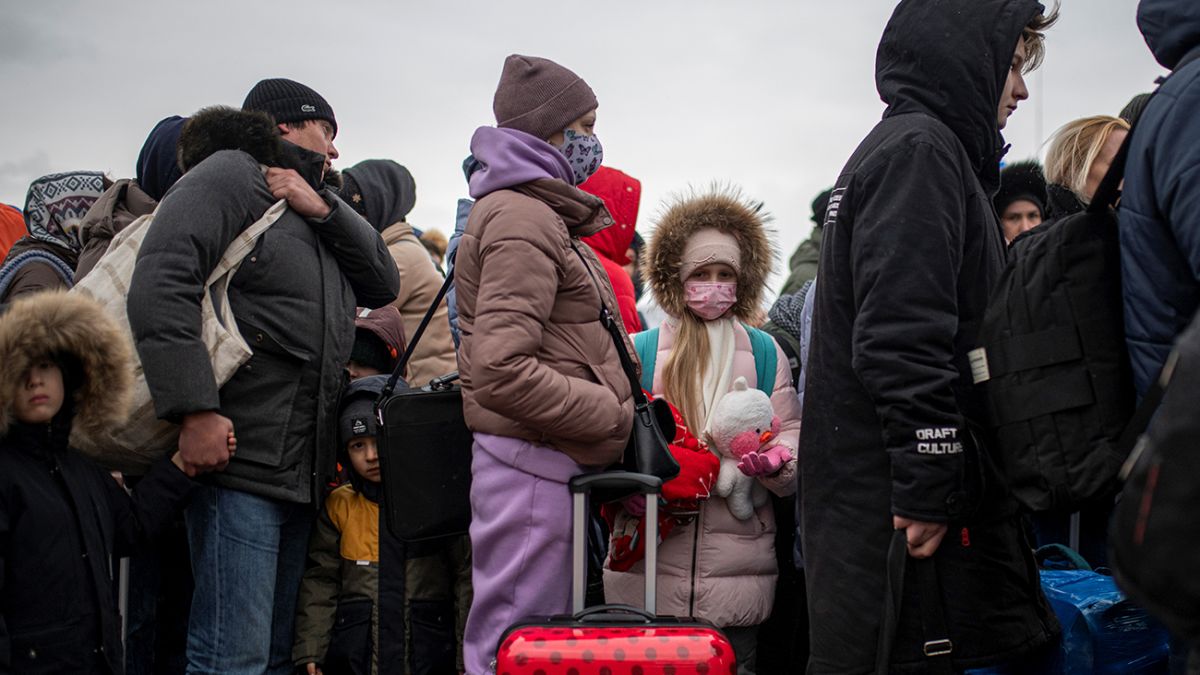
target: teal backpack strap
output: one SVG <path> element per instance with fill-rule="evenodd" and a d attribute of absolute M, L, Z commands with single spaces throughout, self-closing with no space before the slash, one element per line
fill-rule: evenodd
<path fill-rule="evenodd" d="M 632 338 L 642 370 L 640 384 L 645 391 L 653 391 L 653 383 L 659 339 L 659 329 L 655 328 L 635 334 Z"/>
<path fill-rule="evenodd" d="M 756 367 L 757 388 L 769 396 L 773 395 L 777 368 L 777 350 L 773 339 L 768 333 L 749 326 L 744 326 L 749 336 Z"/>

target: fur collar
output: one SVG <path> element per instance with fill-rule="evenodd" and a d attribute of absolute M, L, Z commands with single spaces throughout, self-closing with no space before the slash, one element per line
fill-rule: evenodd
<path fill-rule="evenodd" d="M 0 319 L 0 363 L 4 364 L 0 376 L 0 436 L 6 434 L 13 422 L 12 405 L 24 374 L 32 365 L 33 360 L 47 354 L 68 353 L 77 358 L 83 369 L 83 381 L 74 392 L 75 412 L 74 431 L 83 430 L 93 434 L 123 423 L 128 415 L 133 381 L 131 338 L 119 328 L 94 301 L 78 293 L 45 292 L 15 301 Z"/>
<path fill-rule="evenodd" d="M 643 256 L 642 270 L 658 303 L 670 315 L 678 317 L 686 310 L 685 295 L 680 277 L 681 259 L 687 240 L 700 229 L 713 228 L 732 235 L 739 244 L 742 268 L 739 276 L 737 301 L 732 311 L 740 321 L 750 321 L 758 315 L 764 290 L 778 253 L 770 237 L 774 233 L 765 226 L 771 217 L 762 212 L 762 206 L 746 199 L 738 189 L 715 187 L 704 193 L 684 195 L 669 203 L 659 218 Z"/>
<path fill-rule="evenodd" d="M 268 114 L 258 111 L 246 111 L 226 106 L 214 106 L 201 110 L 187 120 L 181 132 L 178 144 L 178 159 L 181 170 L 187 172 L 215 153 L 224 150 L 239 150 L 250 155 L 261 165 L 295 169 L 316 189 L 320 189 L 325 159 L 323 155 L 305 149 L 283 140 L 275 123 Z"/>

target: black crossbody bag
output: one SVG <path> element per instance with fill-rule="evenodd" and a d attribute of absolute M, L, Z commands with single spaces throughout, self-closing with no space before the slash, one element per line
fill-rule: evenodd
<path fill-rule="evenodd" d="M 466 425 L 457 370 L 412 388 L 402 381 L 401 376 L 423 334 L 454 280 L 451 270 L 380 395 L 376 407 L 379 424 L 378 442 L 387 526 L 393 535 L 406 543 L 438 540 L 467 533 L 470 522 L 469 492 L 473 437 Z"/>

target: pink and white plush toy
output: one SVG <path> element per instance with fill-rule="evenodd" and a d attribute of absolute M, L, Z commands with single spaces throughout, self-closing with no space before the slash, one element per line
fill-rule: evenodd
<path fill-rule="evenodd" d="M 753 515 L 755 509 L 767 503 L 770 494 L 753 476 L 772 472 L 792 459 L 792 452 L 788 448 L 776 445 L 772 442 L 779 434 L 781 421 L 775 414 L 769 397 L 761 390 L 749 388 L 745 377 L 739 377 L 734 382 L 733 389 L 721 398 L 711 413 L 707 435 L 710 447 L 722 461 L 713 493 L 725 499 L 731 514 L 739 520 L 747 520 Z"/>

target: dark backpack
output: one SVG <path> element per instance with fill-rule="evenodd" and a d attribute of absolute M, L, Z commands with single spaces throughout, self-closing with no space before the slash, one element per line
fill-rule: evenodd
<path fill-rule="evenodd" d="M 1129 144 L 1128 137 L 1087 210 L 1037 227 L 1013 241 L 1008 262 L 985 312 L 980 332 L 981 347 L 970 353 L 972 372 L 986 394 L 994 454 L 1016 498 L 1030 510 L 1075 509 L 1089 500 L 1114 494 L 1118 488 L 1117 475 L 1125 458 L 1118 441 L 1135 408 L 1134 391 L 1124 331 L 1117 216 L 1113 210 Z"/>
<path fill-rule="evenodd" d="M 1167 625 L 1175 634 L 1193 640 L 1200 639 L 1200 411 L 1196 410 L 1200 395 L 1200 320 L 1194 319 L 1190 327 L 1181 335 L 1172 354 L 1145 400 L 1152 407 L 1160 397 L 1162 402 L 1147 433 L 1138 442 L 1126 467 L 1125 484 L 1110 533 L 1110 561 L 1120 586 L 1134 599 Z"/>

